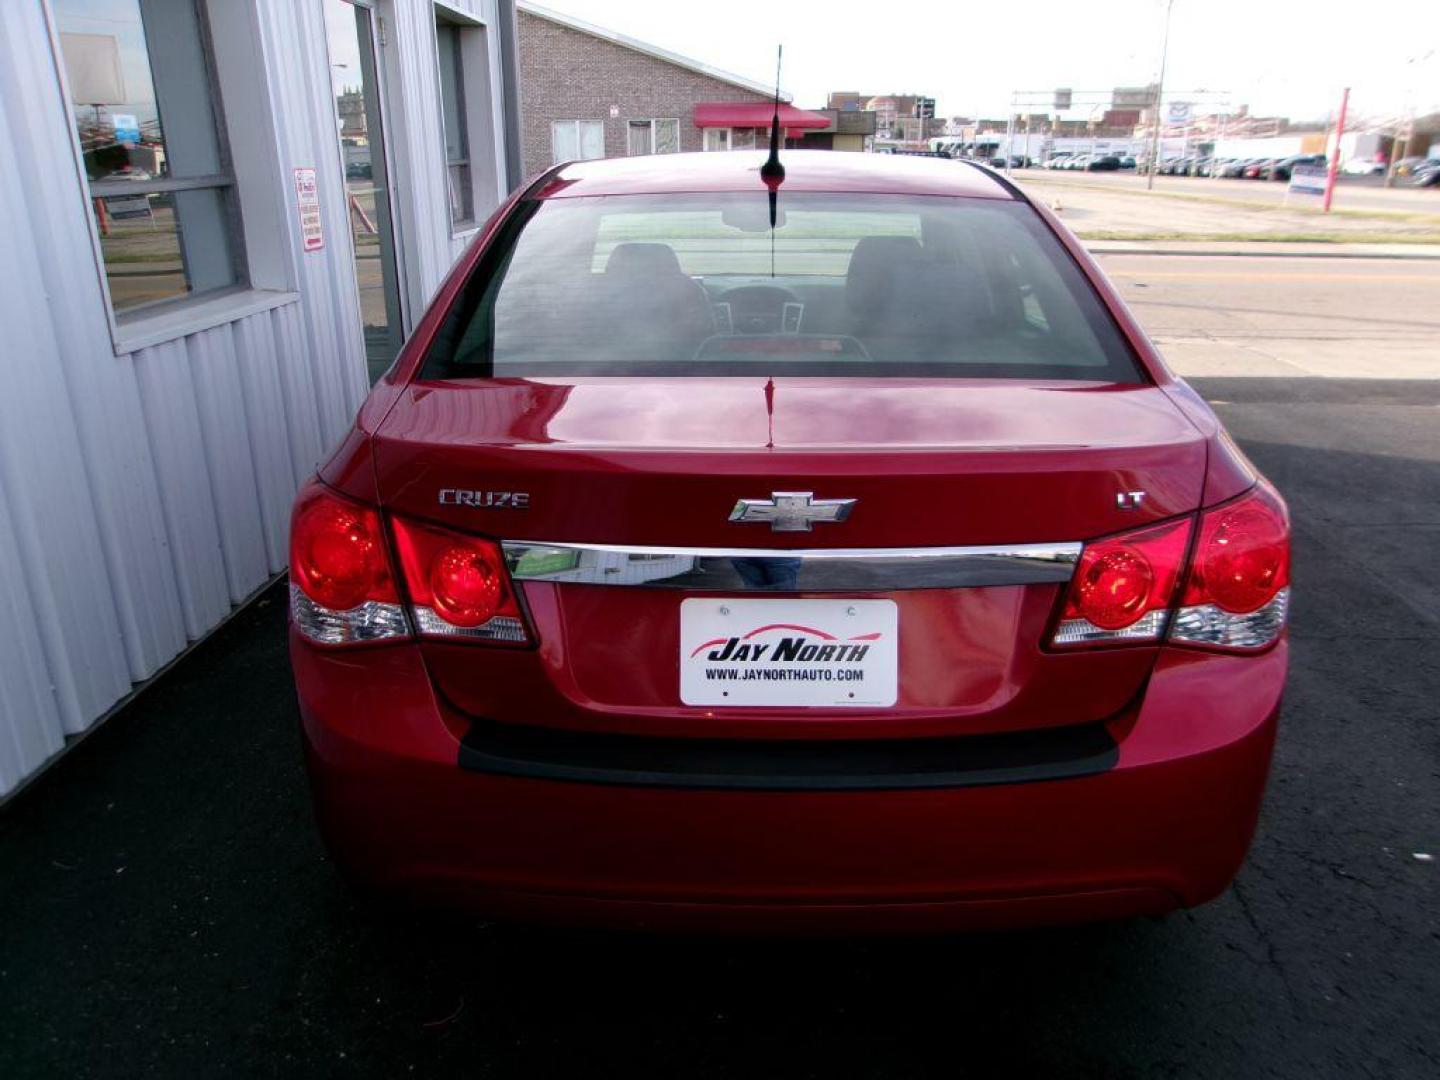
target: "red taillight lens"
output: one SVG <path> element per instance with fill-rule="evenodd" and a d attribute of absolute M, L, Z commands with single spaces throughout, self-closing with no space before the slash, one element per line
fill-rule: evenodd
<path fill-rule="evenodd" d="M 384 535 L 377 511 L 340 497 L 316 483 L 300 493 L 292 514 L 290 553 L 291 580 L 307 597 L 328 609 L 340 611 L 352 609 L 369 600 L 391 603 L 399 602 L 385 549 Z"/>
<path fill-rule="evenodd" d="M 1168 608 L 1173 598 L 1190 536 L 1191 520 L 1185 519 L 1091 542 L 1085 546 L 1070 585 L 1062 615 L 1053 638 L 1054 645 L 1067 646 L 1124 641 L 1153 641 L 1163 635 Z"/>
<path fill-rule="evenodd" d="M 1199 537 L 1170 634 L 1171 642 L 1236 650 L 1256 650 L 1272 644 L 1282 632 L 1288 619 L 1290 565 L 1289 519 L 1283 502 L 1272 488 L 1262 482 L 1243 496 L 1203 513 Z"/>
<path fill-rule="evenodd" d="M 393 517 L 391 521 L 403 574 L 417 625 L 422 635 L 453 638 L 474 638 L 498 643 L 527 644 L 529 639 L 519 601 L 505 567 L 502 548 L 493 541 Z"/>
<path fill-rule="evenodd" d="M 310 640 L 327 645 L 347 645 L 408 637 L 409 627 L 391 568 L 382 524 L 377 510 L 339 496 L 314 480 L 298 494 L 292 514 L 290 542 L 291 615 L 294 626 Z"/>
<path fill-rule="evenodd" d="M 1113 630 L 1129 626 L 1144 614 L 1146 602 L 1153 586 L 1155 575 L 1152 566 L 1142 553 L 1127 548 L 1117 548 L 1103 553 L 1088 561 L 1075 580 L 1070 614 L 1087 620 L 1098 627 Z"/>
<path fill-rule="evenodd" d="M 429 580 L 435 609 L 451 623 L 463 627 L 477 626 L 487 621 L 498 612 L 505 597 L 504 570 L 497 558 L 492 545 L 467 544 L 448 547 L 435 556 L 429 568 Z"/>
<path fill-rule="evenodd" d="M 1198 543 L 1181 606 L 1211 603 L 1226 611 L 1240 615 L 1260 609 L 1289 583 L 1289 526 L 1283 505 L 1269 488 L 1261 485 L 1240 499 L 1204 513 Z"/>

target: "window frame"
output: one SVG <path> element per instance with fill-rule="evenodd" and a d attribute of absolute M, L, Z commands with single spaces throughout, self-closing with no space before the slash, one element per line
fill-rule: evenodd
<path fill-rule="evenodd" d="M 441 126 L 441 145 L 444 159 L 450 221 L 452 233 L 474 228 L 476 216 L 472 158 L 466 100 L 467 81 L 461 34 L 466 25 L 455 18 L 450 10 L 439 4 L 434 4 L 438 99 L 437 108 Z M 449 134 L 450 112 L 446 98 L 444 73 L 446 60 L 440 50 L 440 32 L 442 23 L 454 37 L 454 121 L 460 142 L 461 158 L 450 158 Z M 460 195 L 458 207 L 451 170 L 463 166 L 467 177 L 466 190 Z M 468 202 L 468 213 L 464 212 Z"/>
<path fill-rule="evenodd" d="M 728 152 L 732 147 L 732 127 L 717 127 L 703 128 L 702 143 L 702 152 Z M 713 148 L 709 145 L 711 132 L 720 133 L 722 130 L 725 134 L 725 144 L 723 148 L 717 147 Z"/>
<path fill-rule="evenodd" d="M 491 25 L 487 20 L 456 7 L 450 0 L 432 0 L 435 28 L 435 48 L 438 80 L 439 58 L 438 26 L 443 22 L 454 28 L 461 81 L 461 129 L 465 139 L 469 181 L 471 214 L 469 218 L 450 219 L 451 238 L 468 237 L 478 231 L 489 211 L 503 199 L 505 183 L 497 168 L 502 155 L 498 148 L 494 118 L 494 101 L 500 89 L 496 81 L 496 67 L 492 52 Z M 444 132 L 446 110 L 443 97 L 438 102 L 441 124 L 441 153 L 444 161 L 448 197 L 450 166 Z"/>
<path fill-rule="evenodd" d="M 606 129 L 604 120 L 596 119 L 562 119 L 550 121 L 551 141 L 551 165 L 557 165 L 569 161 L 600 160 L 606 158 Z M 561 125 L 573 125 L 575 136 L 575 144 L 577 153 L 575 157 L 561 157 L 556 152 L 555 132 Z M 583 152 L 583 139 L 580 128 L 581 124 L 593 124 L 599 126 L 601 137 L 601 153 L 596 157 L 584 157 Z"/>
<path fill-rule="evenodd" d="M 641 155 L 631 155 L 629 137 L 632 125 L 645 124 L 649 126 L 649 148 L 646 154 L 655 155 L 662 153 L 656 149 L 658 138 L 658 124 L 667 123 L 675 125 L 675 149 L 664 153 L 682 153 L 680 121 L 678 117 L 661 116 L 657 117 L 641 117 L 627 117 L 626 122 L 626 156 L 643 156 Z"/>
<path fill-rule="evenodd" d="M 226 172 L 154 181 L 90 181 L 61 41 L 60 21 L 51 0 L 40 0 L 69 138 L 82 211 L 91 240 L 92 258 L 114 354 L 120 356 L 299 301 L 296 280 L 293 196 L 268 122 L 232 126 L 227 120 L 225 102 L 244 101 L 257 104 L 245 114 L 266 117 L 274 114 L 262 51 L 258 15 L 250 6 L 206 0 L 194 0 L 214 110 L 215 136 Z M 171 297 L 117 312 L 112 296 L 93 199 L 153 192 L 208 189 L 229 191 L 226 221 L 236 281 L 228 286 Z"/>

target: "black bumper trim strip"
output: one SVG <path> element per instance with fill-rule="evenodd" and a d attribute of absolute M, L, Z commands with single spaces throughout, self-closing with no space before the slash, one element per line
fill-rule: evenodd
<path fill-rule="evenodd" d="M 1103 723 L 1009 733 L 936 738 L 872 740 L 753 740 L 698 739 L 574 732 L 476 719 L 462 740 L 457 763 L 467 770 L 495 775 L 618 786 L 784 791 L 819 791 L 951 788 L 1060 780 L 1099 774 L 1116 766 L 1119 750 Z"/>

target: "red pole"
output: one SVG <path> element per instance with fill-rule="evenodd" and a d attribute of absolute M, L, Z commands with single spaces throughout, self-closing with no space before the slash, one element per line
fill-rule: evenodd
<path fill-rule="evenodd" d="M 1340 154 L 1341 141 L 1344 133 L 1350 87 L 1344 89 L 1337 125 L 1334 146 L 1329 156 L 1322 211 L 1327 213 L 1330 211 L 1337 174 Z"/>

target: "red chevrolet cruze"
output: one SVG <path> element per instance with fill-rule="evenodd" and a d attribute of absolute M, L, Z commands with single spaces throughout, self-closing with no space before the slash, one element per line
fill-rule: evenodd
<path fill-rule="evenodd" d="M 762 154 L 734 153 L 575 163 L 553 169 L 505 204 L 455 269 L 340 449 L 296 499 L 291 540 L 291 649 L 319 821 L 338 864 L 363 887 L 503 916 L 655 926 L 784 930 L 948 929 L 1158 913 L 1214 898 L 1234 876 L 1251 839 L 1268 769 L 1286 670 L 1289 534 L 1286 509 L 1193 391 L 1173 377 L 1095 264 L 1056 219 L 998 176 L 963 162 L 818 152 L 785 153 L 785 177 L 761 176 Z"/>

